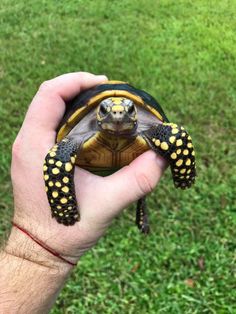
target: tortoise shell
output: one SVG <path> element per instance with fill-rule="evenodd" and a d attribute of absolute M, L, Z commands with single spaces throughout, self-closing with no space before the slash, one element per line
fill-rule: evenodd
<path fill-rule="evenodd" d="M 122 97 L 127 98 L 133 101 L 137 107 L 141 107 L 158 121 L 163 122 L 169 122 L 164 112 L 159 104 L 151 95 L 144 91 L 136 88 L 122 81 L 109 81 L 105 84 L 98 85 L 81 93 L 71 102 L 67 104 L 66 111 L 58 129 L 57 138 L 57 142 L 60 142 L 83 118 L 87 116 L 89 112 L 96 109 L 100 102 L 106 98 L 113 97 Z M 106 175 L 111 173 L 128 164 L 142 153 L 150 149 L 150 148 L 144 139 L 139 134 L 135 139 L 110 136 L 104 136 L 98 131 L 93 137 L 84 142 L 76 161 L 77 165 L 83 168 L 102 175 Z"/>

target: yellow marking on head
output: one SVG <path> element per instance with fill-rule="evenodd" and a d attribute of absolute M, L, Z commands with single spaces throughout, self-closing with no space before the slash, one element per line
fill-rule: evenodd
<path fill-rule="evenodd" d="M 160 146 L 160 140 L 158 138 L 156 141 L 155 139 L 155 144 L 156 146 Z"/>
<path fill-rule="evenodd" d="M 172 153 L 171 156 L 172 159 L 176 159 L 177 158 L 177 154 L 176 153 Z"/>
<path fill-rule="evenodd" d="M 62 204 L 66 204 L 68 202 L 67 198 L 64 197 L 60 199 L 60 201 Z"/>
<path fill-rule="evenodd" d="M 162 142 L 160 147 L 161 147 L 162 150 L 168 150 L 169 146 L 166 142 Z"/>
<path fill-rule="evenodd" d="M 188 175 L 191 171 L 191 169 L 188 169 L 187 172 Z"/>
<path fill-rule="evenodd" d="M 183 174 L 186 172 L 186 169 L 184 168 L 180 170 L 180 173 Z"/>
<path fill-rule="evenodd" d="M 188 143 L 187 146 L 188 148 L 192 148 L 193 147 L 192 143 Z"/>
<path fill-rule="evenodd" d="M 47 174 L 44 175 L 44 179 L 46 182 L 49 178 L 49 175 Z"/>
<path fill-rule="evenodd" d="M 61 212 L 59 214 L 59 216 L 63 217 L 61 216 L 65 215 Z"/>
<path fill-rule="evenodd" d="M 174 167 L 174 172 L 179 172 L 179 169 L 175 168 Z"/>
<path fill-rule="evenodd" d="M 50 203 L 54 203 L 54 200 L 52 199 L 50 199 Z"/>
<path fill-rule="evenodd" d="M 45 165 L 43 167 L 44 172 L 45 171 L 49 168 Z"/>
<path fill-rule="evenodd" d="M 57 161 L 56 164 L 56 166 L 61 167 L 62 166 L 62 162 L 61 161 Z"/>
<path fill-rule="evenodd" d="M 156 138 L 152 138 L 152 141 L 155 142 Z"/>
<path fill-rule="evenodd" d="M 72 199 L 72 196 L 69 196 L 69 199 Z"/>
<path fill-rule="evenodd" d="M 65 165 L 65 169 L 67 172 L 71 171 L 73 167 L 71 163 L 69 162 L 68 161 Z"/>
<path fill-rule="evenodd" d="M 186 155 L 190 154 L 189 153 L 189 151 L 190 150 L 187 149 L 183 150 L 183 154 Z"/>
<path fill-rule="evenodd" d="M 58 181 L 54 184 L 56 185 L 54 186 L 61 187 L 62 184 Z"/>
<path fill-rule="evenodd" d="M 124 98 L 122 97 L 112 97 L 108 98 L 112 100 L 111 101 L 116 105 L 119 105 L 123 102 Z M 124 108 L 123 105 L 122 108 Z"/>
<path fill-rule="evenodd" d="M 56 215 L 58 213 L 55 209 L 54 212 Z"/>
<path fill-rule="evenodd" d="M 58 192 L 57 191 L 53 191 L 52 194 L 53 198 L 59 197 L 58 196 Z"/>
<path fill-rule="evenodd" d="M 71 159 L 72 164 L 76 163 L 75 162 L 75 157 L 72 156 Z"/>
<path fill-rule="evenodd" d="M 181 146 L 183 143 L 182 139 L 178 139 L 176 142 L 176 146 Z"/>
<path fill-rule="evenodd" d="M 69 191 L 69 188 L 66 186 L 64 186 L 61 190 L 66 193 L 70 192 Z"/>
<path fill-rule="evenodd" d="M 51 150 L 52 152 L 56 152 L 58 148 L 57 144 L 56 146 L 54 146 Z"/>
<path fill-rule="evenodd" d="M 186 136 L 186 132 L 183 132 L 181 136 L 184 137 Z"/>
<path fill-rule="evenodd" d="M 53 181 L 49 181 L 48 184 L 51 188 L 54 184 Z"/>
<path fill-rule="evenodd" d="M 45 187 L 45 191 L 48 192 L 48 187 Z"/>
<path fill-rule="evenodd" d="M 175 136 L 171 136 L 169 139 L 170 143 L 174 143 L 176 141 L 176 137 Z"/>
<path fill-rule="evenodd" d="M 59 204 L 57 207 L 57 209 L 61 209 L 62 208 Z"/>
<path fill-rule="evenodd" d="M 179 149 L 175 152 L 179 155 L 181 153 L 181 149 Z"/>
<path fill-rule="evenodd" d="M 171 134 L 176 134 L 180 131 L 176 128 L 173 128 L 171 132 L 173 133 Z"/>
<path fill-rule="evenodd" d="M 49 164 L 54 164 L 55 161 L 52 159 L 50 159 L 48 160 Z"/>
<path fill-rule="evenodd" d="M 65 217 L 69 217 L 68 213 L 67 215 L 66 213 Z"/>
<path fill-rule="evenodd" d="M 68 183 L 69 182 L 69 178 L 65 176 L 65 178 L 64 176 L 62 180 L 64 183 Z"/>
<path fill-rule="evenodd" d="M 184 128 L 185 127 L 181 126 L 181 130 L 184 130 Z"/>
<path fill-rule="evenodd" d="M 52 150 L 49 154 L 50 157 L 55 157 L 56 155 L 57 154 L 53 151 Z"/>
<path fill-rule="evenodd" d="M 70 206 L 69 205 L 68 210 L 71 210 L 72 208 L 72 206 Z"/>
<path fill-rule="evenodd" d="M 183 160 L 181 159 L 180 159 L 176 162 L 176 166 L 178 166 L 178 167 L 182 165 L 183 164 Z"/>
<path fill-rule="evenodd" d="M 192 151 L 192 156 L 195 156 L 195 151 Z"/>
<path fill-rule="evenodd" d="M 191 140 L 191 136 L 189 135 L 187 139 L 190 140 Z"/>
<path fill-rule="evenodd" d="M 57 174 L 61 171 L 59 169 L 55 167 L 55 168 L 52 169 L 52 173 L 55 174 Z"/>
<path fill-rule="evenodd" d="M 184 176 L 180 176 L 180 179 L 184 179 L 186 177 Z"/>
<path fill-rule="evenodd" d="M 188 158 L 185 163 L 188 167 L 191 163 L 191 159 Z"/>
<path fill-rule="evenodd" d="M 112 106 L 111 110 L 112 108 L 112 112 L 118 112 L 116 111 L 120 112 L 123 112 L 124 110 L 124 106 L 120 105 L 116 105 Z"/>
<path fill-rule="evenodd" d="M 191 177 L 188 175 L 185 177 L 188 179 Z"/>

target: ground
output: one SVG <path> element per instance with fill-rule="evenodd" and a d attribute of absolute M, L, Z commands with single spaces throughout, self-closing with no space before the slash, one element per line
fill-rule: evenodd
<path fill-rule="evenodd" d="M 168 170 L 160 184 L 148 199 L 151 225 L 151 234 L 147 237 L 140 235 L 134 224 L 135 207 L 131 205 L 114 223 L 107 234 L 92 251 L 84 256 L 65 287 L 52 310 L 52 314 L 63 313 L 123 313 L 169 313 L 236 313 L 236 264 L 236 209 L 235 197 L 236 175 L 235 157 L 236 78 L 235 72 L 236 56 L 235 17 L 236 1 L 217 1 L 199 0 L 195 1 L 145 0 L 98 1 L 72 0 L 68 2 L 52 0 L 26 3 L 22 0 L 2 0 L 0 11 L 1 26 L 0 31 L 0 86 L 1 90 L 0 109 L 1 140 L 0 145 L 0 236 L 4 237 L 5 232 L 9 230 L 12 211 L 12 199 L 9 172 L 12 143 L 20 127 L 29 103 L 41 82 L 45 80 L 66 72 L 82 70 L 107 75 L 111 79 L 127 81 L 147 91 L 158 99 L 170 120 L 179 124 L 183 124 L 192 136 L 196 151 L 198 178 L 193 189 L 186 191 L 175 190 Z"/>

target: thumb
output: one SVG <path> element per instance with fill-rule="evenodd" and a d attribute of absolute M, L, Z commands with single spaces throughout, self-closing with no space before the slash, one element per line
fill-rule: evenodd
<path fill-rule="evenodd" d="M 112 175 L 106 178 L 107 181 L 109 181 L 109 193 L 111 198 L 116 205 L 118 211 L 116 214 L 131 203 L 151 192 L 159 181 L 166 168 L 167 164 L 165 160 L 152 151 L 147 151 L 134 160 L 129 166 L 124 167 L 120 170 Z"/>

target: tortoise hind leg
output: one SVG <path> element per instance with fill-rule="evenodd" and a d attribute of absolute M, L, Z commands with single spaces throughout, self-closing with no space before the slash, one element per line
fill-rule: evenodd
<path fill-rule="evenodd" d="M 175 124 L 171 123 L 163 123 L 151 128 L 144 132 L 144 136 L 152 149 L 163 157 L 166 158 L 170 165 L 175 186 L 177 188 L 179 187 L 183 189 L 191 187 L 195 180 L 196 175 L 195 160 L 195 153 L 192 142 L 191 138 L 186 131 L 182 126 L 180 127 Z"/>
<path fill-rule="evenodd" d="M 55 217 L 58 223 L 61 223 L 65 225 L 72 225 L 79 220 L 79 214 L 77 208 L 77 204 L 74 185 L 74 178 L 73 180 L 75 162 L 79 145 L 72 140 L 65 138 L 61 142 L 54 145 L 45 158 L 44 167 L 44 176 L 45 186 L 49 203 L 51 208 L 52 213 L 52 217 Z"/>
<path fill-rule="evenodd" d="M 146 198 L 144 197 L 140 199 L 139 199 L 137 203 L 136 216 L 136 224 L 142 233 L 147 234 L 148 234 L 150 230 L 149 226 L 148 217 L 146 206 Z"/>

